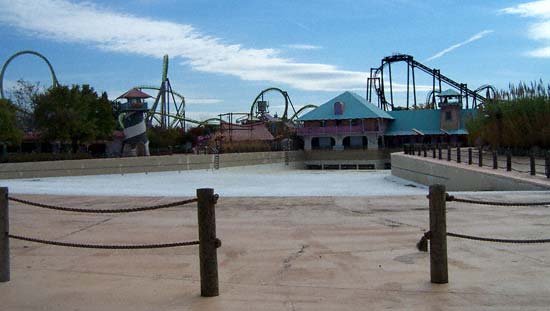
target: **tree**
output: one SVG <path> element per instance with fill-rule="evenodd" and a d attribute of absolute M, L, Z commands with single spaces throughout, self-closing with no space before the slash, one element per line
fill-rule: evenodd
<path fill-rule="evenodd" d="M 23 133 L 16 125 L 16 107 L 8 100 L 4 99 L 0 99 L 0 146 L 0 151 L 4 149 L 4 144 L 19 145 L 22 139 Z"/>
<path fill-rule="evenodd" d="M 33 83 L 22 79 L 19 79 L 14 87 L 8 91 L 8 95 L 13 104 L 18 108 L 17 115 L 17 123 L 18 127 L 26 130 L 35 128 L 36 126 L 34 120 L 34 107 L 33 100 L 39 93 L 44 93 L 45 89 L 37 82 Z"/>
<path fill-rule="evenodd" d="M 105 92 L 100 96 L 88 85 L 79 86 L 74 84 L 70 89 L 68 86 L 59 86 L 50 88 L 46 93 L 35 96 L 33 102 L 35 109 L 35 117 L 37 125 L 42 134 L 43 138 L 49 140 L 59 140 L 63 142 L 71 142 L 73 148 L 73 152 L 77 152 L 78 144 L 106 138 L 110 136 L 115 128 L 115 121 L 112 115 L 112 108 Z"/>

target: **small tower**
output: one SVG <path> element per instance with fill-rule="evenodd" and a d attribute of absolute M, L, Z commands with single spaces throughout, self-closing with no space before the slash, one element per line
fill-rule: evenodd
<path fill-rule="evenodd" d="M 460 128 L 461 120 L 462 98 L 461 94 L 451 89 L 448 89 L 436 95 L 439 101 L 438 105 L 439 105 L 441 111 L 440 124 L 440 129 L 447 131 L 457 130 Z"/>
<path fill-rule="evenodd" d="M 129 149 L 126 154 L 137 156 L 150 156 L 149 143 L 146 132 L 146 128 L 144 115 L 148 110 L 147 103 L 144 102 L 144 99 L 152 97 L 136 88 L 133 88 L 116 99 L 125 98 L 128 102 L 121 104 L 121 110 L 122 122 L 125 136 L 123 144 L 123 154 L 125 154 L 124 149 L 127 145 Z"/>

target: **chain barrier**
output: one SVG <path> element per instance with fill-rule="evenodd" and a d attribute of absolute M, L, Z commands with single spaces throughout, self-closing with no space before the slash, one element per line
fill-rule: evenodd
<path fill-rule="evenodd" d="M 13 239 L 38 243 L 43 244 L 59 246 L 78 248 L 105 249 L 148 249 L 167 248 L 185 246 L 198 245 L 200 241 L 191 241 L 170 243 L 154 244 L 130 245 L 113 245 L 91 244 L 74 243 L 45 240 L 9 234 L 8 236 Z"/>
<path fill-rule="evenodd" d="M 91 209 L 71 208 L 51 205 L 29 201 L 10 196 L 8 199 L 12 201 L 36 207 L 69 212 L 90 213 L 126 213 L 146 211 L 161 209 L 185 205 L 190 203 L 197 202 L 196 198 L 186 200 L 163 204 L 156 205 L 152 206 L 131 208 L 123 209 Z"/>
<path fill-rule="evenodd" d="M 447 232 L 446 235 L 452 237 L 460 238 L 465 239 L 477 241 L 490 242 L 500 243 L 515 244 L 535 244 L 550 243 L 550 239 L 528 239 L 524 240 L 518 239 L 506 239 L 488 238 L 476 236 Z M 428 240 L 430 240 L 431 232 L 427 230 L 421 238 L 417 243 L 416 246 L 419 251 L 428 252 Z"/>
<path fill-rule="evenodd" d="M 447 236 L 466 239 L 478 241 L 493 242 L 499 243 L 522 244 L 531 244 L 550 243 L 550 239 L 530 239 L 526 240 L 514 239 L 503 239 L 491 238 L 487 238 L 476 236 L 467 235 L 455 233 L 447 232 Z"/>
<path fill-rule="evenodd" d="M 465 203 L 484 205 L 499 206 L 539 206 L 550 205 L 550 202 L 528 202 L 530 203 L 524 202 L 503 202 L 485 201 L 481 201 L 469 199 L 457 198 L 451 195 L 447 195 L 446 200 L 447 201 L 452 202 L 450 201 Z"/>

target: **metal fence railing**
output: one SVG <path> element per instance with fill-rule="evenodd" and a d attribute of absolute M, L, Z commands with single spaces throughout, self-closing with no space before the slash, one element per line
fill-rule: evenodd
<path fill-rule="evenodd" d="M 441 160 L 445 160 L 451 162 L 461 163 L 465 165 L 475 165 L 492 169 L 527 174 L 534 176 L 538 176 L 545 177 L 550 179 L 550 152 L 545 152 L 544 157 L 536 156 L 533 152 L 527 157 L 513 157 L 511 153 L 507 152 L 503 155 L 496 152 L 471 147 L 463 148 L 459 146 L 453 147 L 450 145 L 404 145 L 403 149 L 405 154 Z"/>

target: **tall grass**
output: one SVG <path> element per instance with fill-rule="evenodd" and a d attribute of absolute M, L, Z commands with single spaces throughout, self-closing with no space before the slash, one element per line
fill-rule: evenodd
<path fill-rule="evenodd" d="M 550 149 L 550 84 L 546 85 L 541 81 L 528 84 L 522 82 L 517 85 L 510 84 L 508 90 L 499 91 L 495 99 L 485 104 L 466 124 L 469 134 L 470 142 L 479 145 L 489 145 L 494 148 L 530 149 L 534 147 Z"/>

